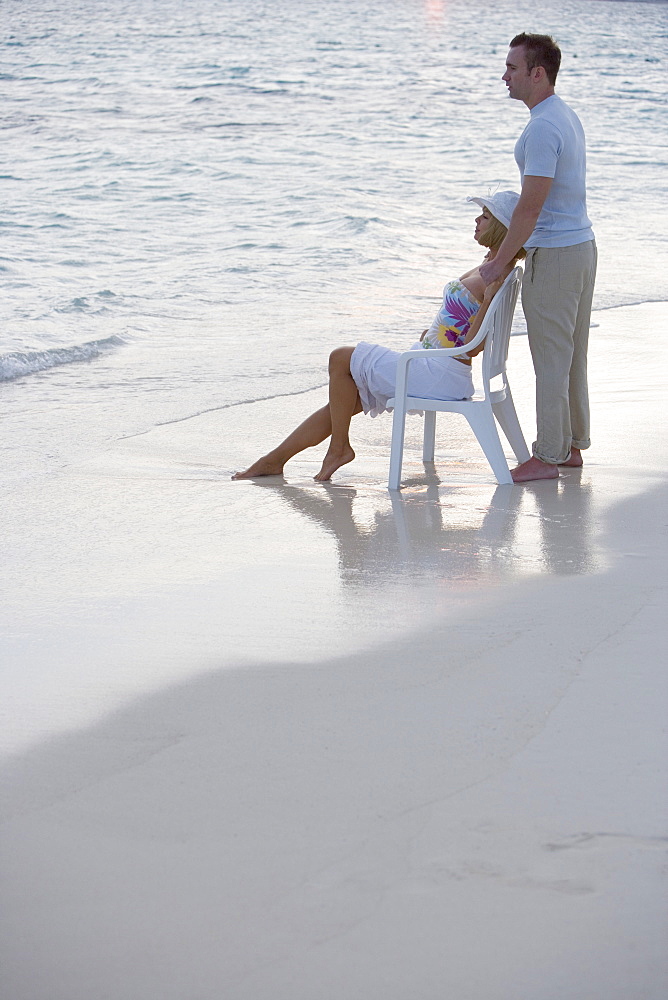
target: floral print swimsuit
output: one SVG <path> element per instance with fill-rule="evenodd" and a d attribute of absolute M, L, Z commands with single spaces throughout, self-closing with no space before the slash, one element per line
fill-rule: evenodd
<path fill-rule="evenodd" d="M 459 347 L 463 344 L 473 319 L 481 305 L 459 279 L 454 279 L 445 286 L 443 293 L 443 303 L 431 326 L 422 340 L 422 347 L 426 349 Z"/>

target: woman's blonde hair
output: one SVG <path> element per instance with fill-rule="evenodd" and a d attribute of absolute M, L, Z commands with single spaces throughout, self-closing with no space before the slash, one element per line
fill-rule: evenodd
<path fill-rule="evenodd" d="M 499 248 L 506 236 L 508 231 L 506 227 L 486 208 L 492 220 L 489 226 L 485 232 L 479 239 L 479 243 L 495 251 Z M 526 250 L 522 247 L 516 254 L 514 258 L 515 261 L 526 258 Z"/>

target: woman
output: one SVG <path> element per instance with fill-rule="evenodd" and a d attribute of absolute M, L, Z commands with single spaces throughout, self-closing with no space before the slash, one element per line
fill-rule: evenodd
<path fill-rule="evenodd" d="M 231 478 L 236 480 L 281 474 L 285 463 L 296 454 L 331 437 L 329 447 L 315 481 L 327 482 L 338 468 L 352 461 L 355 455 L 348 438 L 351 417 L 362 410 L 374 417 L 387 409 L 387 400 L 394 396 L 396 364 L 400 352 L 363 342 L 354 347 L 338 347 L 331 353 L 329 364 L 329 402 L 299 425 L 283 442 L 244 471 L 235 473 Z M 442 305 L 431 326 L 411 349 L 463 348 L 475 337 L 493 297 L 518 259 L 526 255 L 522 249 L 498 280 L 486 287 L 480 275 L 479 265 L 445 286 Z M 413 363 L 409 377 L 409 392 L 422 398 L 465 399 L 472 395 L 471 358 L 484 349 L 482 344 L 469 354 L 463 351 L 461 357 L 447 357 L 433 364 L 427 354 L 423 361 Z M 476 220 L 475 241 L 490 249 L 484 260 L 492 260 L 504 237 L 519 195 L 505 190 L 489 197 L 468 199 L 483 208 Z"/>

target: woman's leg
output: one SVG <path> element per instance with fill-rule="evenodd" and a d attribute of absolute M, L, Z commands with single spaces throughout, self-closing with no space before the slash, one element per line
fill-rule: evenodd
<path fill-rule="evenodd" d="M 328 403 L 305 419 L 283 442 L 244 471 L 235 473 L 231 478 L 236 480 L 271 475 L 280 475 L 286 462 L 295 455 L 305 449 L 319 444 L 331 434 L 330 407 Z"/>
<path fill-rule="evenodd" d="M 333 473 L 341 466 L 350 462 L 356 457 L 349 440 L 349 429 L 352 416 L 362 410 L 358 391 L 350 371 L 350 361 L 355 348 L 349 347 L 342 347 L 334 350 L 330 356 L 329 371 L 329 403 L 331 434 L 331 441 L 319 473 L 314 477 L 316 481 L 328 481 Z"/>
<path fill-rule="evenodd" d="M 280 475 L 286 462 L 301 451 L 319 444 L 332 434 L 332 441 L 322 467 L 315 479 L 319 481 L 327 481 L 337 468 L 353 460 L 355 456 L 348 439 L 348 431 L 351 417 L 362 410 L 356 386 L 350 372 L 350 361 L 354 347 L 342 347 L 334 350 L 330 356 L 329 403 L 306 418 L 281 444 L 251 465 L 248 469 L 234 474 L 231 478 L 237 480 L 272 475 Z M 333 433 L 334 422 L 337 427 Z"/>

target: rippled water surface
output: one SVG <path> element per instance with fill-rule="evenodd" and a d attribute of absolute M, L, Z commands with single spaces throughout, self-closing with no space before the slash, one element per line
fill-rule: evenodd
<path fill-rule="evenodd" d="M 535 3 L 394 0 L 380 4 L 346 0 L 286 0 L 282 2 L 78 0 L 3 0 L 2 84 L 3 289 L 0 307 L 0 407 L 5 427 L 5 468 L 25 474 L 37 458 L 36 442 L 48 426 L 54 437 L 39 462 L 66 463 L 100 442 L 209 409 L 321 385 L 328 351 L 334 344 L 374 338 L 399 347 L 429 320 L 443 281 L 477 261 L 470 194 L 519 185 L 512 149 L 528 115 L 523 105 L 508 100 L 500 79 L 509 38 L 519 30 L 554 32 L 565 53 L 557 90 L 582 116 L 589 145 L 589 209 L 601 252 L 596 308 L 668 297 L 666 266 L 666 89 L 668 5 L 589 0 Z"/>

